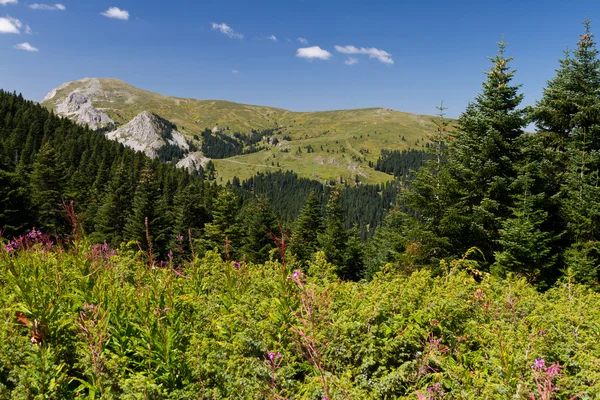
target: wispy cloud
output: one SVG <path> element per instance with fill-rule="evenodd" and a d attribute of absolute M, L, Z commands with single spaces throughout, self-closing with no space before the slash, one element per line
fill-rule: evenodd
<path fill-rule="evenodd" d="M 244 35 L 240 33 L 234 31 L 231 27 L 224 23 L 214 23 L 214 21 L 211 25 L 213 30 L 216 30 L 230 37 L 231 38 L 239 39 L 243 39 Z"/>
<path fill-rule="evenodd" d="M 348 58 L 345 62 L 346 65 L 353 65 L 359 62 L 359 60 L 355 58 L 351 57 L 348 57 Z"/>
<path fill-rule="evenodd" d="M 8 17 L 0 17 L 0 33 L 5 33 L 18 34 L 20 33 L 19 29 L 22 27 L 22 23 L 17 19 L 13 18 L 6 16 Z"/>
<path fill-rule="evenodd" d="M 104 12 L 100 13 L 102 15 L 109 18 L 124 20 L 129 20 L 129 12 L 125 10 L 121 10 L 120 8 L 116 7 L 110 7 L 109 9 Z"/>
<path fill-rule="evenodd" d="M 331 53 L 329 51 L 322 49 L 318 46 L 311 46 L 313 47 L 301 48 L 297 49 L 296 57 L 304 58 L 310 60 L 316 59 L 327 60 L 331 57 Z"/>
<path fill-rule="evenodd" d="M 53 5 L 45 4 L 36 3 L 29 5 L 29 8 L 37 10 L 47 10 L 54 11 L 58 10 L 62 11 L 66 10 L 66 7 L 62 4 L 58 3 Z"/>
<path fill-rule="evenodd" d="M 371 58 L 374 58 L 378 60 L 383 63 L 390 64 L 395 64 L 391 57 L 392 55 L 386 51 L 375 48 L 363 48 L 365 47 L 358 48 L 352 45 L 346 46 L 340 46 L 336 45 L 335 48 L 338 52 L 345 54 L 362 54 L 367 55 Z"/>
<path fill-rule="evenodd" d="M 28 34 L 33 34 L 33 32 L 29 25 L 26 25 L 25 33 Z"/>
<path fill-rule="evenodd" d="M 18 2 L 18 0 L 0 0 L 0 5 L 17 4 Z"/>
<path fill-rule="evenodd" d="M 234 69 L 233 69 L 232 72 L 232 74 L 236 75 L 241 73 L 239 72 L 241 71 Z"/>
<path fill-rule="evenodd" d="M 276 36 L 274 35 L 269 35 L 271 36 L 267 36 L 266 39 L 277 42 L 278 40 Z"/>
<path fill-rule="evenodd" d="M 35 47 L 34 47 L 27 42 L 23 42 L 25 43 L 21 43 L 14 46 L 15 49 L 30 52 L 37 52 L 40 50 Z"/>
<path fill-rule="evenodd" d="M 308 40 L 302 37 L 298 37 L 300 38 L 297 38 L 298 42 L 300 42 L 302 44 L 307 45 L 309 44 Z"/>

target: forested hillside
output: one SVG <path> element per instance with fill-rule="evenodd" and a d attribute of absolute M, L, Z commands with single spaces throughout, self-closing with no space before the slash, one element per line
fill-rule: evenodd
<path fill-rule="evenodd" d="M 80 126 L 14 94 L 0 92 L 0 174 L 3 184 L 0 188 L 0 222 L 5 238 L 21 234 L 33 228 L 61 236 L 71 232 L 67 210 L 72 208 L 77 216 L 83 232 L 95 243 L 106 243 L 113 246 L 132 241 L 138 243 L 141 249 L 152 251 L 155 257 L 164 259 L 179 237 L 192 237 L 194 250 L 200 253 L 217 248 L 233 256 L 259 262 L 268 261 L 269 251 L 276 246 L 267 234 L 290 230 L 311 192 L 318 194 L 318 215 L 325 218 L 332 188 L 315 181 L 299 178 L 292 172 L 261 175 L 241 183 L 236 179 L 228 186 L 218 186 L 203 169 L 191 174 L 168 163 L 153 159 L 107 139 L 100 133 Z M 359 247 L 352 277 L 356 278 L 362 275 L 361 240 L 371 236 L 392 206 L 399 188 L 397 184 L 356 186 L 354 182 L 341 183 L 339 197 L 335 196 L 334 225 L 338 227 L 345 249 L 351 241 Z M 321 241 L 326 241 L 325 224 L 312 227 Z"/>

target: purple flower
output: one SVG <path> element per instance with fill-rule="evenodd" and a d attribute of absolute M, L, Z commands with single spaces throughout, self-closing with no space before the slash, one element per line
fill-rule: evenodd
<path fill-rule="evenodd" d="M 545 366 L 545 360 L 543 359 L 536 358 L 532 367 L 533 370 L 541 371 Z"/>
<path fill-rule="evenodd" d="M 553 363 L 553 364 L 545 369 L 545 372 L 548 374 L 553 377 L 555 376 L 559 376 L 561 371 L 560 366 L 559 364 L 555 363 Z"/>
<path fill-rule="evenodd" d="M 182 242 L 183 240 L 183 236 L 181 235 L 177 235 L 176 237 L 177 241 Z"/>
<path fill-rule="evenodd" d="M 433 393 L 439 393 L 443 394 L 444 392 L 445 391 L 441 390 L 441 384 L 439 382 L 432 385 L 434 386 L 428 387 L 427 391 Z"/>
<path fill-rule="evenodd" d="M 170 250 L 168 253 L 168 258 L 171 259 L 172 259 L 173 255 L 173 252 Z"/>
<path fill-rule="evenodd" d="M 280 352 L 279 351 L 276 355 L 277 358 L 281 358 L 282 356 Z"/>
<path fill-rule="evenodd" d="M 268 354 L 268 358 L 271 360 L 273 360 L 275 357 L 275 353 L 273 352 L 269 352 Z"/>
<path fill-rule="evenodd" d="M 236 262 L 233 263 L 233 267 L 237 269 L 238 269 L 242 266 L 241 265 L 240 263 L 236 261 Z"/>
<path fill-rule="evenodd" d="M 12 252 L 14 249 L 13 245 L 11 244 L 13 243 L 6 244 L 4 248 L 6 252 Z"/>

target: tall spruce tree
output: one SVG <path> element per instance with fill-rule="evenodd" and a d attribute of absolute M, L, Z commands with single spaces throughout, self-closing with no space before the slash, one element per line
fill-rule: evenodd
<path fill-rule="evenodd" d="M 538 129 L 539 141 L 543 141 L 547 150 L 545 160 L 552 160 L 552 165 L 536 178 L 546 189 L 547 203 L 542 205 L 550 214 L 547 230 L 555 239 L 553 250 L 561 260 L 554 269 L 554 278 L 558 277 L 561 266 L 572 268 L 573 276 L 583 282 L 597 282 L 600 270 L 599 238 L 600 232 L 600 192 L 599 185 L 600 151 L 600 64 L 597 47 L 590 29 L 591 23 L 588 19 L 584 23 L 584 32 L 580 37 L 575 50 L 566 51 L 554 78 L 548 82 L 541 99 L 532 110 L 531 115 Z"/>
<path fill-rule="evenodd" d="M 265 199 L 258 199 L 260 200 L 250 202 L 243 207 L 240 212 L 241 216 L 239 223 L 243 231 L 242 245 L 240 252 L 248 261 L 256 263 L 262 263 L 268 260 L 270 251 L 274 248 L 274 241 L 269 237 L 269 233 L 277 233 L 278 229 L 277 218 L 275 214 Z"/>
<path fill-rule="evenodd" d="M 326 208 L 326 216 L 324 222 L 324 230 L 319 236 L 320 249 L 325 253 L 327 260 L 338 268 L 338 273 L 342 272 L 345 267 L 347 244 L 348 246 L 348 234 L 344 226 L 344 220 L 343 211 L 341 206 L 340 191 L 335 187 L 331 192 Z"/>
<path fill-rule="evenodd" d="M 294 224 L 293 231 L 290 241 L 290 252 L 296 255 L 296 258 L 303 263 L 311 259 L 313 255 L 317 250 L 319 245 L 319 236 L 323 230 L 323 220 L 320 201 L 315 191 L 311 191 L 301 212 Z"/>
<path fill-rule="evenodd" d="M 213 218 L 211 222 L 205 225 L 205 233 L 208 239 L 210 248 L 217 248 L 226 256 L 232 257 L 237 254 L 235 250 L 241 246 L 241 240 L 242 232 L 237 220 L 237 216 L 240 204 L 240 198 L 230 189 L 225 188 L 219 194 L 213 203 L 212 212 Z"/>
<path fill-rule="evenodd" d="M 125 239 L 135 241 L 144 249 L 149 249 L 154 243 L 153 236 L 155 235 L 154 228 L 151 223 L 155 218 L 155 210 L 156 204 L 160 198 L 160 192 L 156 181 L 155 172 L 152 167 L 150 161 L 148 161 L 145 168 L 142 170 L 140 179 L 135 191 L 132 203 L 132 209 L 125 226 L 124 235 Z"/>
<path fill-rule="evenodd" d="M 523 95 L 519 93 L 519 86 L 511 83 L 516 72 L 509 67 L 511 59 L 504 56 L 506 43 L 502 40 L 499 44 L 498 54 L 491 59 L 492 65 L 482 86 L 482 91 L 459 118 L 454 141 L 448 160 L 448 171 L 454 186 L 450 194 L 449 203 L 441 222 L 441 235 L 448 237 L 455 251 L 462 253 L 471 247 L 478 247 L 490 262 L 493 258 L 493 254 L 498 248 L 497 242 L 502 225 L 502 221 L 511 215 L 512 199 L 510 193 L 510 187 L 517 175 L 517 165 L 520 158 L 520 150 L 517 144 L 526 124 L 524 109 L 519 108 Z"/>
<path fill-rule="evenodd" d="M 125 166 L 122 162 L 116 169 L 113 176 L 110 178 L 95 219 L 95 231 L 91 238 L 95 242 L 107 242 L 116 247 L 122 241 L 125 228 L 127 221 L 127 213 L 124 211 L 129 209 L 131 205 L 133 189 L 130 183 L 130 179 Z"/>
<path fill-rule="evenodd" d="M 38 227 L 53 233 L 62 233 L 67 231 L 66 220 L 62 214 L 62 201 L 64 193 L 66 177 L 65 172 L 66 168 L 56 151 L 49 143 L 45 143 L 35 158 L 30 177 L 31 195 L 31 201 L 39 223 Z"/>
<path fill-rule="evenodd" d="M 0 226 L 3 230 L 3 234 L 8 236 L 17 234 L 23 231 L 25 228 L 30 227 L 33 221 L 31 217 L 29 202 L 29 194 L 25 179 L 23 179 L 16 173 L 10 172 L 0 169 Z"/>

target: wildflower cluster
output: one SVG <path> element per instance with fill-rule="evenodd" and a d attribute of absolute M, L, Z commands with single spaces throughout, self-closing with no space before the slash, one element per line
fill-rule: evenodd
<path fill-rule="evenodd" d="M 105 244 L 96 244 L 91 247 L 88 256 L 90 259 L 95 260 L 100 259 L 105 260 L 109 259 L 117 254 L 116 250 L 110 248 L 108 244 L 104 243 Z"/>
<path fill-rule="evenodd" d="M 17 237 L 13 239 L 4 245 L 4 250 L 8 253 L 21 249 L 21 250 L 29 248 L 37 244 L 43 245 L 42 251 L 46 252 L 54 246 L 54 242 L 49 235 L 45 235 L 39 230 L 34 229 L 26 234 Z"/>
<path fill-rule="evenodd" d="M 531 367 L 534 379 L 536 385 L 537 393 L 541 399 L 548 399 L 552 398 L 552 394 L 558 390 L 554 382 L 555 378 L 561 377 L 561 368 L 559 363 L 553 363 L 549 366 L 546 366 L 546 360 L 537 357 Z"/>

